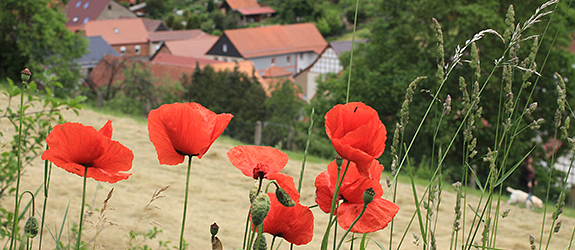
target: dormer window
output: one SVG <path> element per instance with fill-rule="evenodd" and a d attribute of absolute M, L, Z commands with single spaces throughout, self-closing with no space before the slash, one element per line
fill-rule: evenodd
<path fill-rule="evenodd" d="M 89 2 L 86 2 L 83 7 L 85 9 L 87 9 L 89 5 Z"/>
<path fill-rule="evenodd" d="M 123 56 L 125 55 L 126 51 L 126 47 L 125 46 L 121 46 L 120 49 L 120 55 Z"/>
<path fill-rule="evenodd" d="M 114 32 L 115 34 L 119 34 L 119 29 L 118 28 L 114 28 Z"/>
<path fill-rule="evenodd" d="M 222 51 L 225 53 L 227 53 L 228 49 L 227 44 L 223 44 L 222 47 Z"/>
<path fill-rule="evenodd" d="M 140 55 L 141 51 L 141 46 L 140 45 L 136 45 L 135 48 L 135 53 L 136 55 Z"/>
<path fill-rule="evenodd" d="M 81 6 L 82 2 L 80 1 L 78 1 L 76 5 L 76 8 L 79 8 Z"/>
<path fill-rule="evenodd" d="M 79 19 L 77 16 L 72 19 L 72 20 L 74 23 L 78 21 Z"/>

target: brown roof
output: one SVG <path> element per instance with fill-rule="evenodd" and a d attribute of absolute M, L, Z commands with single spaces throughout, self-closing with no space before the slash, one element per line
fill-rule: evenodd
<path fill-rule="evenodd" d="M 68 19 L 66 26 L 76 26 L 84 24 L 89 21 L 96 20 L 101 13 L 104 9 L 110 0 L 71 0 L 67 3 L 66 10 L 66 16 Z"/>
<path fill-rule="evenodd" d="M 183 74 L 192 74 L 196 66 L 195 62 L 191 65 L 177 65 L 169 63 L 165 63 L 150 61 L 136 61 L 139 63 L 143 64 L 150 69 L 155 78 L 161 79 L 154 84 L 165 84 L 166 81 L 160 80 L 168 78 L 173 82 L 179 81 Z M 109 55 L 105 55 L 98 65 L 92 70 L 87 79 L 88 80 L 98 87 L 106 85 L 112 76 L 112 71 L 110 65 L 120 65 L 123 61 L 123 67 L 128 67 L 136 62 L 126 58 Z M 224 63 L 226 62 L 210 64 L 216 72 L 226 70 L 233 71 L 235 67 L 238 67 L 238 71 L 246 74 L 251 77 L 256 77 L 268 95 L 269 95 L 269 86 L 257 72 L 255 72 L 255 67 L 251 61 L 242 61 L 237 63 L 233 62 Z M 123 68 L 116 71 L 117 73 L 113 77 L 113 82 L 117 82 L 125 79 Z"/>
<path fill-rule="evenodd" d="M 293 72 L 291 72 L 283 68 L 278 67 L 276 66 L 272 66 L 262 72 L 262 76 L 265 78 L 271 78 L 284 77 L 293 75 Z"/>
<path fill-rule="evenodd" d="M 268 14 L 273 14 L 277 12 L 270 7 L 266 6 L 267 7 L 252 7 L 237 9 L 238 12 L 245 16 L 253 15 Z"/>
<path fill-rule="evenodd" d="M 127 44 L 146 43 L 148 42 L 148 32 L 145 27 L 141 18 L 128 18 L 130 19 L 100 20 L 91 21 L 85 24 L 83 29 L 86 36 L 102 36 L 103 39 L 111 45 Z"/>
<path fill-rule="evenodd" d="M 253 7 L 260 7 L 260 6 L 256 0 L 226 0 L 227 4 L 229 5 L 231 9 L 237 9 Z"/>
<path fill-rule="evenodd" d="M 192 30 L 187 30 L 165 31 L 161 31 L 153 32 L 149 33 L 149 37 L 152 42 L 162 41 L 183 40 L 193 39 L 198 37 L 202 37 L 208 34 L 199 29 L 194 29 Z"/>
<path fill-rule="evenodd" d="M 159 53 L 151 60 L 152 62 L 159 63 L 177 65 L 191 67 L 195 67 L 197 63 L 198 64 L 202 67 L 208 64 L 213 64 L 220 63 L 220 61 L 207 59 L 203 58 L 199 58 L 180 56 L 162 53 Z"/>
<path fill-rule="evenodd" d="M 144 25 L 149 32 L 153 32 L 161 25 L 163 21 L 161 20 L 152 19 L 146 18 L 142 18 L 142 21 Z"/>
<path fill-rule="evenodd" d="M 213 46 L 218 39 L 218 37 L 207 34 L 205 34 L 189 40 L 172 41 L 168 41 L 164 43 L 172 55 L 176 55 L 183 56 L 199 58 L 206 58 L 205 55 L 208 50 Z"/>
<path fill-rule="evenodd" d="M 224 35 L 227 36 L 235 47 L 244 58 L 250 58 L 282 54 L 311 51 L 320 54 L 328 45 L 323 37 L 313 23 L 300 23 L 302 24 L 282 25 L 278 25 L 262 27 L 228 30 L 224 31 Z"/>

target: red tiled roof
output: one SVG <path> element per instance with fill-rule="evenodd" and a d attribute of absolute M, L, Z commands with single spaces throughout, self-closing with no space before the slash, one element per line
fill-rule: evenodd
<path fill-rule="evenodd" d="M 218 39 L 218 37 L 207 34 L 196 37 L 195 39 L 175 41 L 169 41 L 165 42 L 166 46 L 173 56 L 174 55 L 191 57 L 202 58 L 206 58 L 205 55 L 208 50 L 213 46 Z"/>
<path fill-rule="evenodd" d="M 66 16 L 68 19 L 66 26 L 76 26 L 81 25 L 89 21 L 95 20 L 99 16 L 106 6 L 110 0 L 71 0 L 67 3 L 66 10 Z"/>
<path fill-rule="evenodd" d="M 149 32 L 154 32 L 162 23 L 162 21 L 160 20 L 146 18 L 142 18 L 142 21 L 144 25 Z"/>
<path fill-rule="evenodd" d="M 231 9 L 235 10 L 236 9 L 246 8 L 253 7 L 260 7 L 260 6 L 256 0 L 226 0 L 227 4 L 229 5 Z"/>
<path fill-rule="evenodd" d="M 192 39 L 206 35 L 208 34 L 199 29 L 194 29 L 192 30 L 187 30 L 165 31 L 161 31 L 153 32 L 149 33 L 149 37 L 152 42 L 161 41 L 184 40 Z"/>
<path fill-rule="evenodd" d="M 244 58 L 250 58 L 298 52 L 312 51 L 319 54 L 329 45 L 325 40 L 313 23 L 300 23 L 302 24 L 282 25 L 278 25 L 252 28 L 229 30 L 224 31 L 224 36 L 225 34 Z"/>
<path fill-rule="evenodd" d="M 196 67 L 196 63 L 197 63 L 202 67 L 208 64 L 213 64 L 220 63 L 220 61 L 201 58 L 187 57 L 183 56 L 179 56 L 162 53 L 160 53 L 155 56 L 151 61 L 155 63 L 159 63 L 176 65 L 183 66 L 192 67 Z"/>
<path fill-rule="evenodd" d="M 102 36 L 103 39 L 111 45 L 127 44 L 144 43 L 148 42 L 148 32 L 145 27 L 141 18 L 131 18 L 127 19 L 101 20 L 90 21 L 84 25 L 85 36 Z"/>
<path fill-rule="evenodd" d="M 277 12 L 270 7 L 268 6 L 265 7 L 252 7 L 237 9 L 235 10 L 237 11 L 243 15 L 246 16 L 252 15 L 267 14 L 272 14 Z"/>

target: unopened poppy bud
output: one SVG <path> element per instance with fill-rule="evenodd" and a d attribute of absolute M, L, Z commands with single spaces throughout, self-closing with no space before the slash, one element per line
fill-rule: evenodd
<path fill-rule="evenodd" d="M 214 237 L 215 237 L 219 230 L 219 225 L 218 227 L 217 223 L 213 223 L 210 227 L 210 232 L 213 238 Z"/>
<path fill-rule="evenodd" d="M 252 212 L 251 218 L 252 216 L 252 222 L 257 226 L 261 224 L 267 215 L 268 212 L 270 208 L 270 203 L 268 195 L 264 193 L 257 195 L 252 204 L 251 212 Z"/>
<path fill-rule="evenodd" d="M 38 233 L 39 229 L 38 222 L 36 218 L 32 216 L 27 221 L 25 225 L 24 231 L 26 235 L 30 238 L 34 238 Z"/>
<path fill-rule="evenodd" d="M 363 199 L 364 205 L 366 205 L 373 201 L 375 195 L 375 191 L 371 187 L 367 189 L 366 189 L 363 194 Z"/>
<path fill-rule="evenodd" d="M 276 190 L 276 196 L 279 202 L 286 207 L 291 207 L 295 206 L 295 203 L 291 198 L 287 192 L 283 189 L 278 187 Z"/>
<path fill-rule="evenodd" d="M 255 198 L 258 194 L 258 191 L 259 185 L 258 181 L 254 181 L 254 183 L 250 190 L 249 195 L 250 202 L 252 203 Z"/>
<path fill-rule="evenodd" d="M 255 239 L 253 247 L 253 250 L 267 250 L 267 243 L 264 235 L 262 234 L 261 233 L 259 237 Z M 259 243 L 258 245 L 258 241 L 259 239 Z"/>
<path fill-rule="evenodd" d="M 336 155 L 335 159 L 336 161 L 337 166 L 342 167 L 344 159 L 339 155 Z"/>
<path fill-rule="evenodd" d="M 29 69 L 27 68 L 21 71 L 21 80 L 25 82 L 26 82 L 30 79 L 31 75 L 31 73 Z"/>

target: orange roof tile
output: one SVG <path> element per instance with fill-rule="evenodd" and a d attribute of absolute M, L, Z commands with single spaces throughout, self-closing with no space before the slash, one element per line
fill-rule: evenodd
<path fill-rule="evenodd" d="M 213 64 L 220 63 L 220 61 L 207 59 L 203 58 L 199 58 L 180 56 L 162 53 L 158 53 L 151 61 L 155 63 L 160 63 L 176 65 L 183 66 L 191 67 L 195 67 L 197 62 L 197 64 L 201 65 L 199 66 L 202 67 L 208 64 Z"/>
<path fill-rule="evenodd" d="M 268 14 L 272 14 L 276 13 L 276 11 L 270 7 L 268 6 L 264 7 L 252 7 L 237 9 L 238 12 L 245 16 L 253 15 Z"/>
<path fill-rule="evenodd" d="M 198 37 L 202 37 L 208 34 L 199 29 L 194 29 L 192 30 L 180 30 L 172 31 L 174 30 L 164 31 L 150 32 L 149 37 L 152 42 L 161 41 L 184 40 L 194 39 Z"/>
<path fill-rule="evenodd" d="M 262 72 L 262 76 L 265 78 L 271 78 L 284 77 L 293 75 L 293 72 L 291 72 L 283 68 L 278 67 L 276 66 L 272 66 Z"/>
<path fill-rule="evenodd" d="M 208 50 L 213 46 L 218 39 L 218 37 L 207 34 L 204 34 L 193 39 L 187 40 L 173 41 L 169 41 L 165 42 L 166 46 L 173 56 L 174 55 L 191 57 L 200 58 L 206 58 L 205 55 Z"/>
<path fill-rule="evenodd" d="M 226 0 L 227 4 L 231 7 L 230 8 L 235 10 L 236 9 L 254 7 L 260 7 L 260 6 L 256 0 Z"/>
<path fill-rule="evenodd" d="M 254 64 L 250 61 L 241 61 L 237 62 L 226 62 L 214 64 L 210 64 L 214 69 L 214 71 L 219 71 L 226 70 L 233 71 L 236 66 L 238 67 L 238 71 L 246 74 L 250 77 L 256 77 L 262 86 L 262 87 L 268 94 L 269 86 L 266 81 L 262 78 L 262 77 L 256 70 Z"/>
<path fill-rule="evenodd" d="M 141 18 L 131 18 L 127 19 L 103 20 L 88 21 L 83 28 L 86 36 L 100 36 L 111 45 L 127 44 L 144 43 L 148 42 L 148 32 L 145 27 Z"/>
<path fill-rule="evenodd" d="M 244 58 L 250 58 L 298 52 L 313 51 L 319 55 L 328 45 L 323 37 L 313 23 L 300 23 L 302 24 L 282 25 L 278 25 L 243 29 L 227 30 L 224 33 Z"/>

